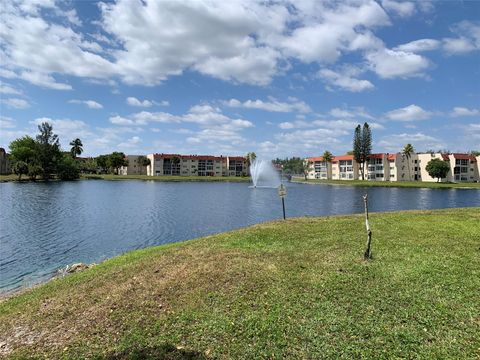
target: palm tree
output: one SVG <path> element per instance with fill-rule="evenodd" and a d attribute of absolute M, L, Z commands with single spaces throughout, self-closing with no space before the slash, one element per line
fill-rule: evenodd
<path fill-rule="evenodd" d="M 332 157 L 333 157 L 332 153 L 327 150 L 326 150 L 323 155 L 323 158 L 326 163 L 327 161 L 327 163 L 332 161 Z"/>
<path fill-rule="evenodd" d="M 411 165 L 409 161 L 411 157 L 411 156 L 414 152 L 414 150 L 413 146 L 409 143 L 405 145 L 402 151 L 403 156 L 407 159 L 408 165 L 407 164 L 408 172 L 408 179 L 410 182 L 411 178 Z"/>
<path fill-rule="evenodd" d="M 248 152 L 245 157 L 246 157 L 247 165 L 248 167 L 255 161 L 256 157 L 257 157 L 255 152 Z"/>
<path fill-rule="evenodd" d="M 83 151 L 83 146 L 82 141 L 78 138 L 76 138 L 76 139 L 70 142 L 70 144 L 72 147 L 70 151 L 73 158 L 76 158 L 77 155 L 81 155 L 81 154 Z"/>
<path fill-rule="evenodd" d="M 329 171 L 329 163 L 332 161 L 333 157 L 332 153 L 327 150 L 323 153 L 323 159 L 325 163 L 327 171 L 327 179 L 330 179 L 331 177 L 331 168 Z"/>

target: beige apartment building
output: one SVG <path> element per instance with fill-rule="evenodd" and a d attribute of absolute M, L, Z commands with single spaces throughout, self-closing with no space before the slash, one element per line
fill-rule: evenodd
<path fill-rule="evenodd" d="M 420 165 L 422 181 L 431 182 L 436 182 L 437 178 L 431 178 L 425 168 L 429 161 L 436 158 L 449 162 L 450 166 L 450 170 L 446 178 L 441 179 L 441 182 L 476 182 L 480 181 L 480 171 L 479 167 L 480 161 L 480 156 L 475 157 L 475 156 L 469 154 L 455 153 L 450 154 L 434 153 L 421 153 L 417 154 L 419 162 L 422 166 Z"/>
<path fill-rule="evenodd" d="M 147 175 L 152 176 L 174 175 L 179 176 L 246 176 L 248 173 L 248 166 L 246 157 L 224 156 L 195 155 L 165 154 L 150 154 L 146 156 L 150 161 L 150 165 L 146 168 Z"/>
<path fill-rule="evenodd" d="M 429 161 L 435 158 L 438 158 L 449 162 L 451 169 L 446 178 L 441 180 L 444 182 L 476 182 L 480 181 L 480 156 L 474 157 L 473 155 L 456 153 L 451 154 L 431 153 L 422 153 L 412 154 L 408 157 L 401 153 L 390 154 L 388 153 L 380 153 L 376 154 L 371 154 L 365 168 L 365 179 L 372 181 L 420 181 L 435 182 L 438 180 L 429 176 L 426 167 Z M 353 155 L 344 155 L 340 156 L 333 156 L 331 162 L 327 162 L 321 157 L 315 157 L 304 159 L 311 164 L 307 177 L 308 179 L 343 180 L 356 180 L 361 178 L 360 166 L 355 160 Z"/>
<path fill-rule="evenodd" d="M 8 155 L 5 150 L 4 148 L 0 148 L 0 174 L 4 175 L 5 174 L 10 174 L 11 172 L 10 163 L 9 165 Z"/>
<path fill-rule="evenodd" d="M 147 167 L 142 165 L 140 161 L 143 156 L 141 155 L 128 155 L 125 157 L 128 162 L 128 166 L 124 166 L 119 169 L 119 174 L 122 175 L 147 175 Z"/>

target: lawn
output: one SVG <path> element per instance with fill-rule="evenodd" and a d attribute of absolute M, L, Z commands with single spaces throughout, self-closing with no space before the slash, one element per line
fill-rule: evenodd
<path fill-rule="evenodd" d="M 429 182 L 407 181 L 390 182 L 386 181 L 351 180 L 330 180 L 312 179 L 306 180 L 303 178 L 292 178 L 292 182 L 298 182 L 311 184 L 334 185 L 359 186 L 366 187 L 398 187 L 421 188 L 475 188 L 480 189 L 480 183 L 466 182 L 468 183 L 445 183 Z"/>
<path fill-rule="evenodd" d="M 363 261 L 363 249 L 366 238 L 363 216 L 359 215 L 313 218 L 299 218 L 260 224 L 251 227 L 181 243 L 130 252 L 107 261 L 88 270 L 46 284 L 0 303 L 0 356 L 78 359 L 83 358 L 108 359 L 147 358 L 164 359 L 284 359 L 357 358 L 380 359 L 479 359 L 480 353 L 480 208 L 382 213 L 371 213 L 373 237 L 373 261 Z"/>

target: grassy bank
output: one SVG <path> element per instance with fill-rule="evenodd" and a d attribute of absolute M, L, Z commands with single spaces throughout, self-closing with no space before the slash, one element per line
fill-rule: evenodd
<path fill-rule="evenodd" d="M 480 357 L 480 247 L 480 208 L 371 214 L 374 260 L 367 263 L 362 260 L 365 233 L 363 217 L 359 215 L 316 218 L 302 218 L 267 223 L 187 242 L 131 252 L 103 263 L 91 269 L 50 283 L 0 303 L 0 356 L 32 356 L 69 359 L 78 358 L 117 359 L 154 357 L 173 359 L 198 358 L 242 359 L 281 358 L 315 359 L 324 358 L 403 358 L 472 359 Z"/>
<path fill-rule="evenodd" d="M 322 180 L 318 179 L 306 180 L 303 178 L 292 178 L 292 182 L 297 182 L 311 184 L 334 185 L 359 186 L 366 187 L 396 187 L 419 188 L 465 188 L 469 188 L 480 189 L 480 183 L 447 183 L 425 182 L 406 181 L 396 182 L 373 181 L 363 180 Z"/>
<path fill-rule="evenodd" d="M 236 177 L 232 176 L 226 177 L 211 177 L 189 176 L 157 176 L 135 175 L 128 175 L 96 174 L 94 175 L 82 175 L 80 179 L 91 180 L 143 180 L 173 182 L 191 181 L 222 182 L 249 182 L 251 181 L 250 177 Z M 5 182 L 18 181 L 18 175 L 0 175 L 0 182 Z M 26 182 L 31 181 L 25 176 L 20 180 Z M 36 180 L 39 182 L 42 180 Z"/>

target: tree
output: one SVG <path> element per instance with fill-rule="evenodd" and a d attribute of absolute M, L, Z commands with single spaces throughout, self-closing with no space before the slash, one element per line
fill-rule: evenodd
<path fill-rule="evenodd" d="M 58 164 L 57 175 L 61 180 L 72 180 L 80 178 L 80 171 L 78 162 L 70 155 L 64 155 L 62 159 Z"/>
<path fill-rule="evenodd" d="M 29 171 L 29 166 L 38 163 L 37 156 L 37 145 L 34 139 L 29 136 L 23 136 L 23 137 L 16 139 L 10 143 L 9 147 L 10 149 L 10 159 L 12 166 L 13 172 L 19 176 L 19 180 L 21 180 L 22 175 L 28 175 Z"/>
<path fill-rule="evenodd" d="M 408 166 L 407 164 L 408 172 L 408 180 L 411 180 L 411 165 L 409 160 L 410 160 L 412 154 L 414 154 L 414 150 L 413 146 L 409 143 L 405 145 L 402 151 L 403 156 L 407 159 Z"/>
<path fill-rule="evenodd" d="M 326 163 L 330 162 L 332 161 L 333 157 L 332 153 L 327 150 L 323 153 L 323 158 Z"/>
<path fill-rule="evenodd" d="M 255 161 L 257 157 L 255 152 L 248 152 L 245 157 L 246 157 L 247 165 L 248 167 Z"/>
<path fill-rule="evenodd" d="M 72 146 L 70 151 L 73 158 L 75 159 L 77 155 L 81 155 L 81 154 L 83 151 L 83 146 L 82 141 L 78 138 L 70 142 L 71 147 Z"/>
<path fill-rule="evenodd" d="M 368 160 L 369 155 L 371 154 L 372 142 L 371 130 L 367 122 L 365 122 L 362 129 L 362 127 L 360 124 L 356 127 L 354 132 L 353 151 L 353 155 L 356 162 L 360 164 L 361 175 L 363 181 L 365 178 L 365 164 Z"/>
<path fill-rule="evenodd" d="M 43 168 L 39 165 L 35 163 L 32 163 L 28 165 L 28 175 L 30 179 L 30 180 L 35 181 L 37 177 L 38 176 L 42 175 L 44 172 Z"/>
<path fill-rule="evenodd" d="M 58 135 L 54 134 L 52 126 L 48 122 L 44 122 L 37 127 L 40 133 L 36 138 L 38 159 L 38 164 L 42 169 L 42 176 L 44 180 L 48 180 L 50 178 L 51 174 L 56 172 L 56 168 L 58 163 L 62 157 L 60 150 Z"/>
<path fill-rule="evenodd" d="M 150 159 L 145 156 L 139 156 L 138 161 L 138 162 L 140 166 L 144 166 L 145 167 L 150 165 L 151 163 Z"/>
<path fill-rule="evenodd" d="M 470 153 L 472 154 L 470 155 L 476 156 L 480 156 L 480 151 L 476 151 L 472 150 Z"/>
<path fill-rule="evenodd" d="M 100 155 L 95 159 L 98 166 L 99 167 L 101 168 L 101 172 L 103 173 L 107 173 L 108 172 L 109 164 L 109 156 L 107 155 Z"/>
<path fill-rule="evenodd" d="M 434 158 L 428 162 L 427 167 L 426 165 L 426 170 L 432 178 L 437 178 L 437 182 L 441 181 L 440 180 L 440 179 L 445 178 L 450 170 L 450 166 L 449 162 L 445 161 L 442 160 L 438 158 Z"/>
<path fill-rule="evenodd" d="M 108 162 L 107 160 L 108 167 L 112 168 L 114 169 L 116 174 L 118 175 L 119 173 L 119 168 L 123 166 L 128 166 L 128 161 L 127 161 L 124 153 L 122 152 L 114 152 L 108 156 Z"/>
<path fill-rule="evenodd" d="M 12 169 L 15 174 L 18 175 L 18 180 L 21 180 L 22 175 L 27 175 L 28 173 L 28 165 L 26 162 L 22 161 L 17 161 L 12 165 Z"/>

